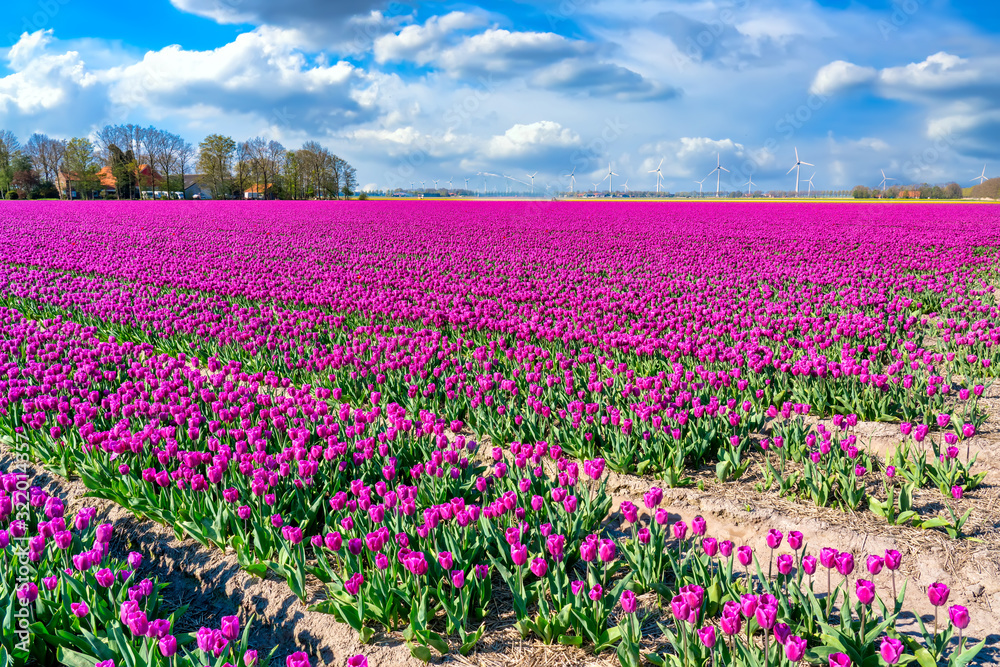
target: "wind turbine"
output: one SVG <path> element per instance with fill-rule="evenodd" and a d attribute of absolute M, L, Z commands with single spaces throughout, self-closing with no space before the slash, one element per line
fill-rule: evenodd
<path fill-rule="evenodd" d="M 748 188 L 747 191 L 747 196 L 750 197 L 751 195 L 751 188 L 754 184 L 752 181 L 752 175 L 748 178 L 748 182 L 746 184 Z"/>
<path fill-rule="evenodd" d="M 465 190 L 468 191 L 469 189 L 469 180 L 471 180 L 467 177 L 463 180 L 465 180 Z"/>
<path fill-rule="evenodd" d="M 708 176 L 707 176 L 700 181 L 695 181 L 699 186 L 699 195 L 701 198 L 702 194 L 702 190 L 704 181 L 707 180 Z"/>
<path fill-rule="evenodd" d="M 628 179 L 626 179 L 623 185 L 625 195 L 629 194 L 628 193 Z"/>
<path fill-rule="evenodd" d="M 488 176 L 490 177 L 501 178 L 501 175 L 496 174 L 491 172 L 481 172 L 484 177 L 484 190 L 486 186 L 486 177 Z"/>
<path fill-rule="evenodd" d="M 450 192 L 453 188 L 453 180 L 454 179 L 450 178 L 447 183 L 448 183 L 448 189 Z"/>
<path fill-rule="evenodd" d="M 798 154 L 796 146 L 795 151 L 796 163 L 788 170 L 787 174 L 790 174 L 792 170 L 796 170 L 796 186 L 795 191 L 797 196 L 799 189 L 799 185 L 800 167 L 803 165 L 811 166 L 815 166 L 813 164 L 801 161 Z"/>
<path fill-rule="evenodd" d="M 410 190 L 413 191 L 414 189 L 414 182 L 411 181 L 410 184 Z"/>
<path fill-rule="evenodd" d="M 717 153 L 717 167 L 710 172 L 709 177 L 713 173 L 717 173 L 717 184 L 716 197 L 718 198 L 720 194 L 721 174 L 722 170 L 723 171 L 729 172 L 729 170 L 721 166 L 721 154 Z"/>
<path fill-rule="evenodd" d="M 647 173 L 656 173 L 656 193 L 658 194 L 660 191 L 661 180 L 662 176 L 661 172 L 661 168 L 664 158 L 660 158 L 662 159 L 655 170 L 651 170 Z"/>
<path fill-rule="evenodd" d="M 421 185 L 421 190 L 425 190 L 425 181 L 421 180 L 423 181 L 420 181 Z"/>
<path fill-rule="evenodd" d="M 609 180 L 609 186 L 608 191 L 610 196 L 612 194 L 613 176 L 618 176 L 618 174 L 612 171 L 611 163 L 609 161 L 609 169 L 607 174 L 604 179 L 601 180 L 602 183 L 605 179 Z"/>
<path fill-rule="evenodd" d="M 533 195 L 534 191 L 534 187 L 533 183 L 534 179 L 538 172 L 536 171 L 535 173 L 531 174 L 526 174 L 531 180 L 530 187 L 531 185 L 531 192 Z"/>
<path fill-rule="evenodd" d="M 574 168 L 570 174 L 566 175 L 565 176 L 570 178 L 571 184 L 571 195 L 574 194 L 575 184 L 575 166 Z"/>
<path fill-rule="evenodd" d="M 806 181 L 809 187 L 808 186 L 807 196 L 811 196 L 811 190 L 814 185 L 812 181 L 812 180 L 816 174 L 814 172 L 807 181 Z"/>
<path fill-rule="evenodd" d="M 433 181 L 434 185 L 434 189 L 437 190 L 438 188 L 439 179 L 434 179 Z"/>
<path fill-rule="evenodd" d="M 593 182 L 593 190 L 596 196 L 598 185 L 600 184 L 597 182 Z"/>
<path fill-rule="evenodd" d="M 978 180 L 980 185 L 986 180 L 990 180 L 985 176 L 985 172 L 986 166 L 984 163 L 984 167 L 980 177 L 975 177 L 975 178 L 971 180 L 974 181 Z"/>
<path fill-rule="evenodd" d="M 882 192 L 884 193 L 886 189 L 886 182 L 888 181 L 897 180 L 886 176 L 883 168 L 879 171 L 881 171 L 883 178 L 880 184 L 882 188 Z"/>

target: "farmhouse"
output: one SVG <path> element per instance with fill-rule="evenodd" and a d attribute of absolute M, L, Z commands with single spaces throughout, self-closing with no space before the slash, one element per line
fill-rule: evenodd
<path fill-rule="evenodd" d="M 273 185 L 264 186 L 259 184 L 255 184 L 244 191 L 244 199 L 251 200 L 267 199 L 272 197 Z"/>
<path fill-rule="evenodd" d="M 81 180 L 79 175 L 74 173 L 60 170 L 57 175 L 56 185 L 61 198 L 74 198 L 81 195 L 75 189 Z M 136 175 L 136 185 L 142 190 L 147 190 L 162 185 L 164 181 L 163 177 L 148 164 L 139 165 Z M 108 165 L 97 171 L 96 178 L 99 184 L 95 191 L 98 196 L 114 196 L 117 191 L 117 179 Z"/>

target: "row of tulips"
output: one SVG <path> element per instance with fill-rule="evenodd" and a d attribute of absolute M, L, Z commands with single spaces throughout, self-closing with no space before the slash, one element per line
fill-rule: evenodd
<path fill-rule="evenodd" d="M 868 555 L 859 569 L 853 554 L 826 547 L 812 554 L 801 533 L 792 530 L 786 536 L 774 528 L 767 532 L 766 574 L 752 548 L 707 536 L 707 524 L 698 517 L 689 526 L 681 521 L 668 526 L 665 516 L 655 508 L 658 500 L 655 489 L 644 498 L 650 513 L 649 524 L 641 527 L 633 505 L 621 508 L 626 521 L 632 523 L 633 541 L 625 545 L 625 552 L 634 575 L 629 588 L 620 593 L 621 614 L 617 629 L 622 639 L 617 650 L 622 665 L 639 666 L 642 620 L 635 593 L 651 588 L 669 602 L 669 620 L 656 622 L 672 650 L 643 656 L 656 665 L 736 665 L 757 666 L 829 663 L 830 667 L 904 664 L 915 661 L 923 667 L 942 664 L 957 667 L 969 664 L 985 646 L 985 640 L 968 647 L 962 632 L 971 624 L 968 609 L 960 605 L 949 606 L 943 629 L 939 610 L 947 604 L 950 590 L 943 582 L 928 586 L 928 599 L 934 610 L 934 623 L 930 629 L 919 615 L 920 635 L 906 634 L 896 627 L 904 608 L 906 583 L 895 580 L 903 558 L 897 551 Z"/>
<path fill-rule="evenodd" d="M 976 457 L 967 444 L 964 455 L 958 446 L 973 436 L 980 421 L 973 417 L 974 423 L 953 420 L 951 414 L 942 413 L 935 420 L 940 431 L 930 432 L 926 425 L 900 424 L 902 438 L 883 462 L 865 450 L 863 441 L 854 431 L 857 415 L 835 416 L 832 421 L 833 431 L 822 423 L 808 428 L 801 417 L 779 423 L 772 430 L 772 436 L 761 439 L 759 444 L 764 453 L 764 460 L 760 466 L 763 480 L 759 485 L 760 490 L 775 488 L 782 495 L 811 498 L 818 506 L 835 505 L 846 511 L 867 507 L 894 524 L 910 524 L 926 528 L 945 528 L 953 537 L 959 535 L 969 513 L 960 518 L 953 513 L 951 524 L 939 516 L 923 520 L 913 506 L 914 490 L 925 487 L 936 488 L 945 496 L 959 499 L 967 492 L 976 489 L 985 478 L 985 471 L 973 472 Z M 983 388 L 978 385 L 966 398 L 981 396 Z M 971 411 L 965 406 L 965 416 Z"/>
<path fill-rule="evenodd" d="M 183 667 L 223 666 L 241 662 L 245 667 L 266 666 L 268 659 L 247 648 L 248 625 L 242 628 L 238 616 L 223 617 L 219 628 L 202 627 L 195 633 L 177 633 L 176 626 L 185 606 L 167 615 L 161 611 L 161 592 L 167 585 L 137 574 L 143 567 L 143 556 L 133 551 L 122 561 L 109 556 L 114 527 L 108 523 L 97 524 L 95 509 L 86 507 L 67 517 L 64 501 L 29 483 L 23 472 L 0 475 L 0 617 L 4 620 L 0 641 L 0 665 L 10 666 L 63 664 L 75 667 Z"/>

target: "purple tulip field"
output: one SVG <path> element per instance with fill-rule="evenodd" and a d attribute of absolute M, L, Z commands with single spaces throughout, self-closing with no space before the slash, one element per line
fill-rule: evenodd
<path fill-rule="evenodd" d="M 1000 417 L 991 401 L 1000 367 L 1000 210 L 989 206 L 840 204 L 373 202 L 37 202 L 0 207 L 0 563 L 1 666 L 68 664 L 77 667 L 181 667 L 278 665 L 501 664 L 504 647 L 532 645 L 567 664 L 776 667 L 788 665 L 961 667 L 995 660 L 998 640 L 984 573 L 949 574 L 946 555 L 993 549 L 987 572 L 1000 566 L 994 490 L 1000 465 Z M 324 654 L 304 640 L 261 645 L 268 621 L 243 612 L 192 625 L 157 574 L 153 554 L 130 549 L 96 508 L 113 506 L 167 528 L 192 548 L 231 555 L 250 576 L 279 581 L 302 611 L 350 629 L 350 642 Z M 781 511 L 782 521 L 748 524 L 733 513 L 680 512 L 678 499 L 697 497 Z M 18 460 L 85 487 L 86 497 L 66 497 L 34 483 Z M 815 527 L 817 518 L 865 537 L 850 545 Z M 923 543 L 942 549 L 938 571 L 923 564 Z M 916 582 L 903 573 L 942 573 Z"/>

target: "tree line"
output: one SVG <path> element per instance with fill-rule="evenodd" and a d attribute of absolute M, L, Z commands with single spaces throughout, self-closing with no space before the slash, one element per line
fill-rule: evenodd
<path fill-rule="evenodd" d="M 896 199 L 916 198 L 923 199 L 961 199 L 963 195 L 963 189 L 958 183 L 952 182 L 942 186 L 924 183 L 917 185 L 895 185 L 887 187 L 884 191 L 876 187 L 871 188 L 863 185 L 855 186 L 852 191 L 852 196 L 856 199 L 868 199 L 873 198 Z"/>
<path fill-rule="evenodd" d="M 195 146 L 176 134 L 150 126 L 120 124 L 104 126 L 91 137 L 77 137 L 66 140 L 35 133 L 22 145 L 15 134 L 7 130 L 0 130 L 0 197 L 8 199 L 62 197 L 132 199 L 163 193 L 185 193 L 185 178 L 196 174 L 201 193 L 206 191 L 214 198 L 244 198 L 248 192 L 255 198 L 281 199 L 348 198 L 357 190 L 357 170 L 346 161 L 315 141 L 306 142 L 299 150 L 289 150 L 277 141 L 256 137 L 238 142 L 228 136 L 213 133 Z"/>
<path fill-rule="evenodd" d="M 970 196 L 974 198 L 979 198 L 1000 199 L 1000 178 L 991 178 L 977 185 L 973 186 L 971 191 Z"/>

